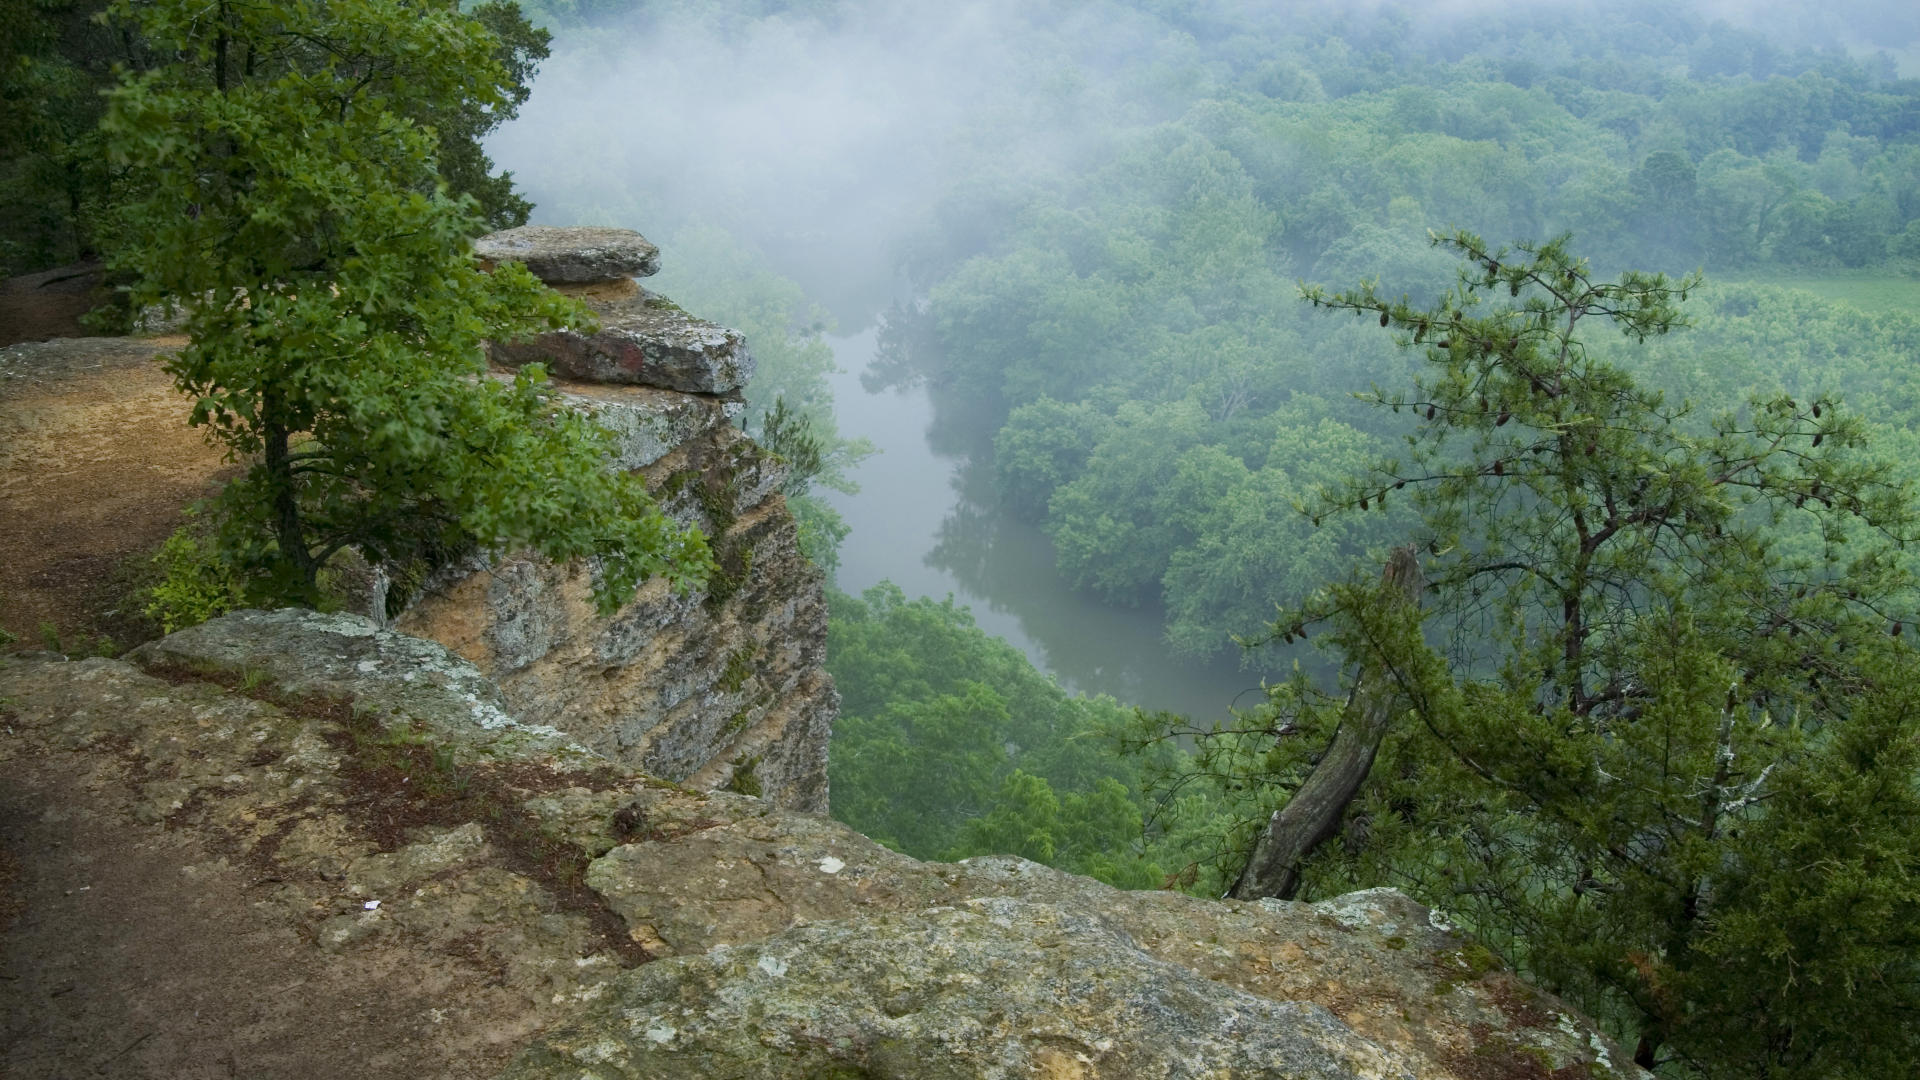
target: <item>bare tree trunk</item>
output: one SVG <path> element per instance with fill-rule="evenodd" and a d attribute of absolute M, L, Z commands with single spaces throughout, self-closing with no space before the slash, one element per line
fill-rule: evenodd
<path fill-rule="evenodd" d="M 1363 663 L 1334 736 L 1313 771 L 1285 806 L 1275 812 L 1256 843 L 1251 857 L 1228 895 L 1245 900 L 1269 897 L 1292 899 L 1299 888 L 1299 867 L 1316 848 L 1338 832 L 1346 810 L 1369 773 L 1379 745 L 1402 701 L 1389 673 L 1377 662 Z M 1416 608 L 1423 582 L 1413 547 L 1396 549 L 1383 570 L 1383 588 L 1391 599 Z"/>

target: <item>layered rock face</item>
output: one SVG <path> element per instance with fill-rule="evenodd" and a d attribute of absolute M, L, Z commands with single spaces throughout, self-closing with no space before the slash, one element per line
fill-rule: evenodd
<path fill-rule="evenodd" d="M 634 231 L 604 228 L 529 226 L 492 234 L 475 242 L 475 253 L 487 262 L 518 261 L 555 290 L 583 299 L 600 319 L 600 329 L 591 335 L 564 331 L 538 335 L 523 343 L 496 343 L 493 360 L 509 367 L 542 361 L 556 376 L 602 383 L 644 385 L 701 394 L 725 394 L 741 390 L 753 375 L 754 363 L 740 334 L 690 315 L 669 300 L 640 288 L 633 279 L 658 273 L 658 249 Z"/>
<path fill-rule="evenodd" d="M 84 807 L 137 847 L 150 837 L 196 837 L 256 880 L 250 918 L 285 921 L 327 965 L 386 955 L 390 966 L 484 962 L 499 973 L 485 988 L 455 983 L 408 1006 L 437 1019 L 481 991 L 493 1005 L 485 1021 L 518 1034 L 503 1076 L 516 1080 L 718 1077 L 789 1078 L 1250 1078 L 1531 1080 L 1645 1076 L 1585 1018 L 1519 980 L 1442 917 L 1387 889 L 1317 903 L 1208 901 L 1169 892 L 1127 893 L 1011 857 L 925 864 L 890 851 L 833 821 L 733 795 L 666 784 L 596 754 L 563 733 L 518 717 L 474 664 L 362 618 L 290 611 L 234 613 L 142 648 L 127 661 L 0 658 L 1 774 L 37 759 L 88 760 Z M 39 989 L 0 983 L 0 1007 L 53 1009 Z M 472 1060 L 447 1061 L 439 1075 L 489 1075 Z M 461 1031 L 428 1019 L 424 1037 L 453 1039 Z"/>
<path fill-rule="evenodd" d="M 658 270 L 658 250 L 637 233 L 620 229 L 528 227 L 490 235 L 476 242 L 476 253 L 490 262 L 519 261 L 555 288 L 581 298 L 601 319 L 596 333 L 556 332 L 491 350 L 499 368 L 544 362 L 565 400 L 616 434 L 615 467 L 640 473 L 670 515 L 708 535 L 721 571 L 705 590 L 679 595 L 655 580 L 611 619 L 595 614 L 585 567 L 558 567 L 533 555 L 513 554 L 438 575 L 396 620 L 398 629 L 446 644 L 497 681 L 510 707 L 522 718 L 561 729 L 596 752 L 699 789 L 729 788 L 792 809 L 824 813 L 828 805 L 826 750 L 839 700 L 823 667 L 827 618 L 821 573 L 803 558 L 780 488 L 785 468 L 733 426 L 754 361 L 738 334 L 690 316 L 632 280 Z"/>

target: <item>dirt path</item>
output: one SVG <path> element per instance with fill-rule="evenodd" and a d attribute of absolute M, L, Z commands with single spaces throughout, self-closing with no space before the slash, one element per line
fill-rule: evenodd
<path fill-rule="evenodd" d="M 315 933 L 344 904 L 341 875 L 295 871 L 251 857 L 227 832 L 193 820 L 192 805 L 160 822 L 142 808 L 156 777 L 149 765 L 107 740 L 49 751 L 23 728 L 33 704 L 0 693 L 0 1080 L 310 1078 L 457 1080 L 491 1074 L 560 1007 L 503 973 L 520 954 L 510 920 L 444 880 L 427 881 L 401 908 L 447 893 L 444 933 L 393 933 L 349 951 L 323 947 Z M 157 359 L 180 339 L 64 338 L 0 347 L 0 626 L 20 639 L 0 653 L 43 649 L 43 625 L 67 651 L 94 652 L 103 633 L 124 649 L 149 627 L 123 605 L 130 562 L 153 549 L 182 521 L 184 508 L 234 471 L 185 421 L 187 408 Z M 281 809 L 291 817 L 336 821 L 339 811 Z M 55 718 L 71 706 L 57 693 L 40 711 Z M 118 698 L 133 712 L 153 706 L 137 694 Z"/>
<path fill-rule="evenodd" d="M 112 738 L 54 747 L 30 733 L 69 712 L 80 729 L 88 726 L 72 699 L 58 692 L 37 704 L 16 692 L 0 695 L 0 1080 L 308 1078 L 351 1077 L 434 1080 L 490 1075 L 561 1007 L 514 965 L 543 954 L 515 945 L 524 935 L 495 895 L 451 870 L 392 900 L 408 928 L 350 948 L 326 946 L 320 930 L 343 911 L 362 912 L 339 870 L 316 874 L 260 856 L 188 805 L 155 821 L 150 789 L 170 774 Z M 83 338 L 75 318 L 87 305 L 76 283 L 34 279 L 0 283 L 0 627 L 19 639 L 0 652 L 40 650 L 53 637 L 67 653 L 125 649 L 153 628 L 126 604 L 131 569 L 183 521 L 183 509 L 235 471 L 185 420 L 188 408 L 158 360 L 181 339 Z M 301 822 L 352 835 L 340 807 L 302 804 L 261 808 L 255 825 L 285 816 L 281 833 Z M 227 707 L 199 704 L 171 717 L 188 737 Z M 143 717 L 155 707 L 149 691 L 109 695 Z M 475 879 L 503 888 L 519 879 L 483 867 Z M 218 765 L 231 780 L 255 772 L 249 759 Z M 548 905 L 522 886 L 513 904 Z"/>
<path fill-rule="evenodd" d="M 124 648 L 138 614 L 120 610 L 124 587 L 115 573 L 128 558 L 154 548 L 180 523 L 182 507 L 206 494 L 225 466 L 220 453 L 183 422 L 188 409 L 155 358 L 178 340 L 75 338 L 0 348 L 0 626 L 20 639 L 13 648 L 41 648 L 43 623 L 70 649 L 78 639 L 110 635 Z"/>
<path fill-rule="evenodd" d="M 523 1030 L 504 1030 L 492 1041 L 471 1015 L 503 1006 L 488 969 L 450 956 L 393 947 L 340 957 L 322 952 L 281 919 L 256 868 L 211 851 L 191 832 L 135 824 L 68 765 L 43 759 L 24 769 L 0 767 L 0 844 L 16 861 L 12 902 L 19 915 L 0 937 L 0 1073 L 10 1080 L 75 1080 L 89 1076 L 222 1080 L 226 1078 L 429 1077 L 484 1075 L 501 1066 Z"/>
<path fill-rule="evenodd" d="M 520 920 L 482 902 L 499 871 L 469 864 L 430 870 L 386 895 L 403 916 L 373 925 L 366 939 L 330 934 L 345 913 L 365 914 L 347 879 L 364 845 L 331 763 L 290 802 L 289 756 L 321 721 L 288 721 L 279 710 L 203 686 L 169 686 L 98 660 L 41 666 L 0 693 L 0 1059 L 4 1080 L 78 1080 L 82 1078 L 459 1080 L 492 1074 L 554 1011 L 540 985 L 506 977 Z M 305 827 L 304 836 L 332 838 L 313 858 L 282 860 L 242 835 L 247 830 L 281 838 Z M 211 780 L 217 792 L 153 798 Z M 111 713 L 86 703 L 117 702 Z"/>

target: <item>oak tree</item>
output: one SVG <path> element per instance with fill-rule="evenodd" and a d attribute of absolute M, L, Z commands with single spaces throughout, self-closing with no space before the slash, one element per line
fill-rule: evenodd
<path fill-rule="evenodd" d="M 133 304 L 179 304 L 191 342 L 167 363 L 178 388 L 193 398 L 190 422 L 207 428 L 247 470 L 218 497 L 222 552 L 248 576 L 256 601 L 317 602 L 319 570 L 350 546 L 376 562 L 439 561 L 470 550 L 527 544 L 558 560 L 591 558 L 600 603 L 614 606 L 652 573 L 698 580 L 710 564 L 703 538 L 672 525 L 635 478 L 605 470 L 606 434 L 554 402 L 534 367 L 506 382 L 487 375 L 484 342 L 585 321 L 589 316 L 513 264 L 486 274 L 470 255 L 470 238 L 485 230 L 474 198 L 450 193 L 436 169 L 437 116 L 471 126 L 476 115 L 511 107 L 517 83 L 501 62 L 502 43 L 482 22 L 439 0 L 120 0 L 112 10 L 170 62 L 128 76 L 112 94 L 103 130 L 131 193 L 119 210 L 113 264 L 134 276 Z"/>

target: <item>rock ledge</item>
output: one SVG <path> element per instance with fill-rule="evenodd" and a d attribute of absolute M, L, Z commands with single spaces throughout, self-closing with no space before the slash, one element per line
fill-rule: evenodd
<path fill-rule="evenodd" d="M 474 254 L 489 263 L 521 262 L 537 277 L 549 284 L 577 284 L 653 275 L 659 271 L 659 249 L 636 231 L 618 228 L 526 226 L 482 236 L 474 244 Z"/>
<path fill-rule="evenodd" d="M 587 334 L 566 330 L 543 333 L 526 342 L 493 344 L 491 354 L 495 362 L 512 368 L 535 362 L 545 363 L 554 375 L 590 382 L 645 385 L 691 393 L 718 395 L 741 391 L 754 374 L 756 364 L 739 332 L 693 317 L 659 295 L 643 292 L 636 297 L 586 302 L 599 318 L 600 330 Z"/>

